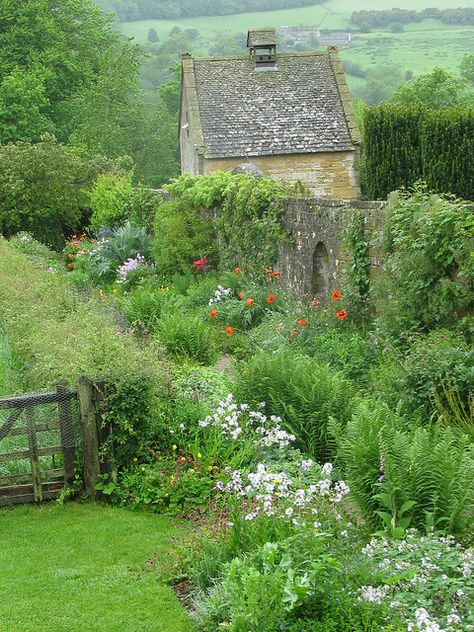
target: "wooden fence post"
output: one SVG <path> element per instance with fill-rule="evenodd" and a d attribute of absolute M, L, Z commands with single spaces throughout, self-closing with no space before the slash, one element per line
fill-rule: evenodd
<path fill-rule="evenodd" d="M 97 424 L 95 407 L 94 386 L 91 380 L 86 377 L 81 377 L 78 382 L 77 391 L 79 406 L 81 432 L 83 444 L 84 470 L 84 482 L 87 494 L 90 499 L 95 499 L 97 493 L 95 487 L 100 479 L 99 449 L 98 442 Z"/>
<path fill-rule="evenodd" d="M 57 385 L 57 393 L 65 397 L 58 402 L 59 424 L 61 440 L 61 445 L 63 457 L 64 479 L 65 485 L 69 486 L 73 484 L 75 476 L 75 458 L 74 435 L 72 416 L 72 409 L 70 397 L 68 397 L 69 393 L 68 382 L 65 380 L 60 380 Z"/>
<path fill-rule="evenodd" d="M 106 381 L 100 381 L 95 383 L 94 388 L 94 398 L 97 415 L 97 426 L 99 450 L 101 454 L 100 467 L 101 474 L 107 474 L 110 480 L 116 481 L 114 451 L 112 422 L 105 423 L 102 414 L 106 410 L 107 394 Z"/>
<path fill-rule="evenodd" d="M 26 406 L 27 422 L 27 427 L 31 466 L 34 497 L 35 502 L 41 502 L 43 498 L 42 491 L 42 483 L 39 462 L 38 450 L 33 406 Z"/>

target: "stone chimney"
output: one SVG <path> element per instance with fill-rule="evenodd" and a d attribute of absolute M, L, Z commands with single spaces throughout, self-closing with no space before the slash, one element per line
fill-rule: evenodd
<path fill-rule="evenodd" d="M 255 66 L 255 70 L 276 70 L 276 53 L 277 37 L 275 28 L 261 28 L 261 29 L 248 30 L 247 46 L 250 50 L 250 54 L 254 61 Z"/>

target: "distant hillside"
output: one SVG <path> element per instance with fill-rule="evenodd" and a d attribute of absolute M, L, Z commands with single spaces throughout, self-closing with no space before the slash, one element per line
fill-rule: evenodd
<path fill-rule="evenodd" d="M 197 16 L 227 15 L 257 11 L 271 11 L 279 9 L 288 9 L 321 4 L 325 0 L 199 0 L 199 3 L 194 0 L 95 0 L 97 4 L 107 11 L 115 12 L 119 21 L 126 22 L 148 19 L 174 19 Z"/>

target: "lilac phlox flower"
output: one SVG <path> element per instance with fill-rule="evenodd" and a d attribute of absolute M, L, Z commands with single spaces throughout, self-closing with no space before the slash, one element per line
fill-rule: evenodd
<path fill-rule="evenodd" d="M 311 459 L 306 459 L 308 460 L 303 460 L 301 463 L 301 467 L 303 471 L 307 471 L 312 467 L 314 463 Z"/>
<path fill-rule="evenodd" d="M 124 262 L 121 266 L 118 267 L 117 272 L 119 276 L 117 280 L 117 284 L 122 284 L 126 282 L 129 274 L 133 271 L 137 269 L 145 263 L 145 258 L 139 254 L 134 258 L 130 258 Z"/>

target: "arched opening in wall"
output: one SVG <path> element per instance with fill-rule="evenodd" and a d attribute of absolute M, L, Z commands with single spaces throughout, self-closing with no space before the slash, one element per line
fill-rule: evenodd
<path fill-rule="evenodd" d="M 312 294 L 324 299 L 327 298 L 329 291 L 329 259 L 327 250 L 325 246 L 322 242 L 318 242 L 313 254 L 312 271 L 312 282 L 311 286 Z"/>

